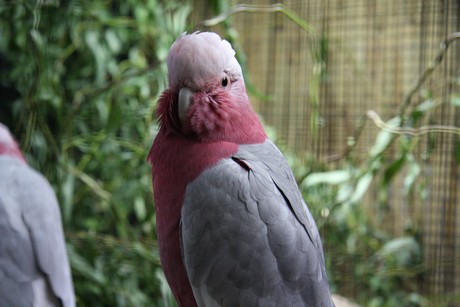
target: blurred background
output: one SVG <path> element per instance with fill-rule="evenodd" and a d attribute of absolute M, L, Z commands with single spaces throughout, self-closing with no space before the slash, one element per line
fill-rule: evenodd
<path fill-rule="evenodd" d="M 75 285 L 78 306 L 176 306 L 160 268 L 155 233 L 155 210 L 152 198 L 150 167 L 145 160 L 157 130 L 155 114 L 156 99 L 167 86 L 166 57 L 171 43 L 184 31 L 209 30 L 217 32 L 231 42 L 243 67 L 249 94 L 271 137 L 288 157 L 301 189 L 321 231 L 332 290 L 365 306 L 460 306 L 460 46 L 460 2 L 453 0 L 400 1 L 328 0 L 285 1 L 281 4 L 265 1 L 200 0 L 196 1 L 136 0 L 117 1 L 99 0 L 0 0 L 0 121 L 10 127 L 30 163 L 50 180 L 59 198 Z"/>

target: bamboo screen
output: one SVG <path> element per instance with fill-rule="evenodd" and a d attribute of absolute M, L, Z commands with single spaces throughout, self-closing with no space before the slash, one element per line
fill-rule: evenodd
<path fill-rule="evenodd" d="M 289 148 L 304 156 L 310 156 L 325 163 L 332 169 L 343 164 L 341 157 L 347 148 L 347 142 L 368 110 L 374 110 L 385 121 L 397 115 L 404 96 L 438 53 L 440 44 L 450 33 L 460 31 L 460 2 L 455 0 L 405 1 L 394 0 L 376 1 L 307 0 L 303 1 L 283 1 L 284 5 L 302 17 L 314 30 L 309 34 L 281 13 L 241 13 L 233 15 L 232 23 L 238 31 L 239 41 L 247 59 L 248 76 L 257 93 L 269 96 L 264 100 L 254 93 L 251 98 L 252 103 L 268 125 L 275 127 L 279 137 L 284 140 Z M 460 154 L 458 133 L 439 133 L 421 136 L 416 151 L 416 158 L 422 167 L 420 175 L 426 186 L 426 198 L 403 196 L 401 190 L 402 179 L 396 179 L 388 189 L 390 210 L 387 226 L 395 235 L 402 234 L 406 221 L 410 218 L 420 230 L 424 262 L 428 269 L 420 282 L 418 291 L 433 296 L 460 293 L 460 168 L 457 162 Z M 449 102 L 460 92 L 460 40 L 451 45 L 442 62 L 414 98 L 413 104 L 419 104 L 429 97 L 441 105 L 434 109 L 427 124 L 460 127 L 460 109 Z M 368 119 L 356 149 L 358 157 L 368 152 L 380 130 Z M 201 3 L 194 5 L 193 18 L 196 22 L 214 16 L 208 4 Z M 366 195 L 365 201 L 371 213 L 378 192 L 371 190 Z M 271 4 L 264 1 L 250 1 L 249 4 Z M 223 28 L 215 27 L 210 30 L 219 31 Z"/>

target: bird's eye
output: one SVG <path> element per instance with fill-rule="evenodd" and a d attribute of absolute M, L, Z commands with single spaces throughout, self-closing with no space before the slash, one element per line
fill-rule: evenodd
<path fill-rule="evenodd" d="M 229 83 L 229 81 L 227 77 L 223 77 L 225 78 L 222 78 L 221 83 L 222 87 L 227 87 L 227 86 Z"/>

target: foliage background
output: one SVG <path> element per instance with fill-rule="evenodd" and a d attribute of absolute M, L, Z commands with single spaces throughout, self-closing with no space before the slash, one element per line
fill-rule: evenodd
<path fill-rule="evenodd" d="M 0 38 L 1 92 L 0 121 L 6 124 L 17 137 L 29 163 L 44 174 L 54 186 L 61 204 L 74 280 L 78 306 L 168 306 L 172 302 L 160 268 L 155 236 L 155 215 L 152 200 L 150 167 L 145 161 L 156 130 L 154 116 L 155 100 L 166 84 L 165 58 L 172 42 L 185 28 L 190 5 L 177 1 L 57 1 L 20 1 L 0 2 Z"/>
<path fill-rule="evenodd" d="M 51 0 L 35 1 L 24 0 L 0 2 L 0 121 L 8 125 L 19 141 L 29 163 L 44 174 L 51 182 L 60 200 L 75 285 L 78 306 L 175 306 L 161 270 L 155 236 L 155 215 L 151 191 L 150 167 L 145 160 L 157 129 L 154 113 L 156 99 L 166 85 L 165 61 L 171 42 L 185 30 L 193 31 L 197 23 L 204 29 L 203 16 L 212 17 L 230 9 L 229 1 L 200 1 L 206 8 L 202 13 L 194 3 L 180 1 L 150 0 L 109 1 L 105 0 Z M 364 306 L 429 306 L 431 298 L 420 291 L 419 284 L 427 270 L 424 263 L 419 229 L 408 226 L 403 234 L 395 235 L 382 226 L 387 216 L 385 192 L 397 175 L 403 173 L 408 193 L 424 191 L 424 181 L 416 181 L 421 170 L 413 154 L 416 140 L 379 130 L 373 142 L 367 144 L 368 154 L 358 157 L 352 146 L 340 167 L 333 167 L 310 155 L 293 151 L 275 129 L 267 126 L 270 136 L 285 152 L 324 237 L 331 286 L 334 291 L 350 294 Z M 325 69 L 328 58 L 328 40 L 285 6 L 280 6 L 276 20 L 286 15 L 294 26 L 308 31 L 311 38 L 310 58 L 316 68 L 310 72 L 309 93 L 311 127 L 319 138 L 323 137 L 315 124 L 319 119 L 322 87 L 328 78 Z M 251 94 L 258 101 L 260 109 L 267 111 L 273 98 L 265 95 L 251 81 L 251 71 L 244 55 L 244 46 L 230 17 L 226 16 L 221 23 L 208 24 L 225 36 L 237 49 Z M 420 107 L 405 111 L 386 123 L 395 129 L 403 127 L 408 117 L 410 126 L 422 121 L 439 105 L 425 91 L 426 99 Z M 375 216 L 371 216 L 360 206 L 372 182 L 377 182 L 381 192 Z M 440 304 L 448 304 L 457 300 L 454 296 L 436 300 Z"/>

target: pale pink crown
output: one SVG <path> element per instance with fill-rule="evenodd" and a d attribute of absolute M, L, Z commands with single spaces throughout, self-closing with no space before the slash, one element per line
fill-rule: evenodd
<path fill-rule="evenodd" d="M 221 76 L 224 72 L 242 79 L 241 68 L 235 57 L 235 52 L 228 41 L 222 39 L 216 33 L 208 32 L 196 32 L 192 34 L 184 34 L 179 37 L 171 47 L 167 60 L 169 75 L 169 83 L 171 88 L 187 87 L 193 90 L 201 89 L 205 84 L 217 76 Z"/>

